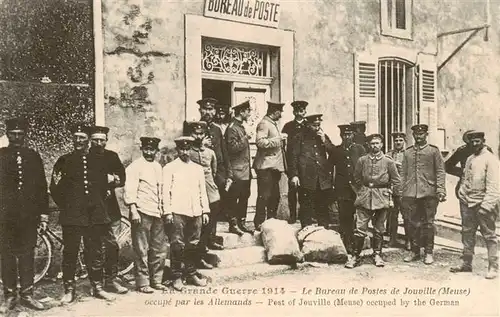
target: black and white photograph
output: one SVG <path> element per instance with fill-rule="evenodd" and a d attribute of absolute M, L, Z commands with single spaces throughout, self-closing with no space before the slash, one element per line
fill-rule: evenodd
<path fill-rule="evenodd" d="M 0 0 L 0 317 L 87 316 L 500 316 L 499 251 L 500 209 L 500 0 Z"/>

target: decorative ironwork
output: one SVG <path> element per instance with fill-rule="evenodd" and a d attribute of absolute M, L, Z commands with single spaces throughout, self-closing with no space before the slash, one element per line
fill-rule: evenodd
<path fill-rule="evenodd" d="M 262 77 L 268 76 L 268 50 L 251 47 L 247 47 L 239 45 L 229 45 L 213 43 L 204 43 L 202 49 L 202 71 L 235 75 L 240 75 Z"/>

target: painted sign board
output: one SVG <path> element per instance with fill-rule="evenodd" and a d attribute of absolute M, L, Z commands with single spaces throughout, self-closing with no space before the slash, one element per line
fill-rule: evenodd
<path fill-rule="evenodd" d="M 264 26 L 277 28 L 279 23 L 280 13 L 280 5 L 279 0 L 205 0 L 204 16 L 210 17 Z"/>

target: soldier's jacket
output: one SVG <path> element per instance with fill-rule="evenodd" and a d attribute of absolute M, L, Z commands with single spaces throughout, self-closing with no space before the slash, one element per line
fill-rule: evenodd
<path fill-rule="evenodd" d="M 295 120 L 287 122 L 283 127 L 282 129 L 282 133 L 286 133 L 287 135 L 287 144 L 286 153 L 287 163 L 290 159 L 291 151 L 291 147 L 290 145 L 294 137 L 300 132 L 306 128 L 306 119 L 305 119 L 299 123 Z"/>
<path fill-rule="evenodd" d="M 386 153 L 386 156 L 390 158 L 395 162 L 399 175 L 401 175 L 402 171 L 402 164 L 404 153 L 404 149 L 400 150 L 400 151 L 393 149 Z"/>
<path fill-rule="evenodd" d="M 18 148 L 8 147 L 0 148 L 0 222 L 5 223 L 22 221 L 38 221 L 40 214 L 48 212 L 48 199 L 47 182 L 45 176 L 44 167 L 39 154 L 34 150 L 24 147 Z"/>
<path fill-rule="evenodd" d="M 253 164 L 253 168 L 257 170 L 262 169 L 274 169 L 282 172 L 285 171 L 285 161 L 284 150 L 282 146 L 281 134 L 276 122 L 267 116 L 264 117 L 257 126 L 256 131 L 256 138 L 257 152 Z"/>
<path fill-rule="evenodd" d="M 348 148 L 343 144 L 336 147 L 330 158 L 335 168 L 335 191 L 337 199 L 348 200 L 355 200 L 355 194 L 352 187 L 354 184 L 354 170 L 357 162 L 361 156 L 365 155 L 366 152 L 364 147 L 353 142 Z"/>
<path fill-rule="evenodd" d="M 221 128 L 214 123 L 210 123 L 208 126 L 208 134 L 211 138 L 212 142 L 212 146 L 211 148 L 215 153 L 217 161 L 217 169 L 215 179 L 216 184 L 223 187 L 227 179 L 231 177 L 231 170 L 229 166 L 229 161 L 227 149 L 226 145 L 224 141 L 224 136 L 222 132 Z"/>
<path fill-rule="evenodd" d="M 435 196 L 439 193 L 446 194 L 444 162 L 439 150 L 435 145 L 426 144 L 421 147 L 415 145 L 411 146 L 406 149 L 403 157 L 401 179 L 402 177 L 402 196 L 407 197 L 420 198 L 424 197 Z"/>
<path fill-rule="evenodd" d="M 115 221 L 121 219 L 121 211 L 116 197 L 115 188 L 123 187 L 126 180 L 126 176 L 125 169 L 117 153 L 109 150 L 105 149 L 103 154 L 95 153 L 96 156 L 103 155 L 103 159 L 107 169 L 107 174 L 113 174 L 118 176 L 120 180 L 119 183 L 108 184 L 108 189 L 105 201 L 106 201 L 107 212 L 111 219 L 111 221 Z"/>
<path fill-rule="evenodd" d="M 390 207 L 391 191 L 395 189 L 395 194 L 399 196 L 400 184 L 400 176 L 397 170 L 395 162 L 390 158 L 380 153 L 376 156 L 369 154 L 361 157 L 356 164 L 354 177 L 357 196 L 355 202 L 355 206 L 371 210 L 385 209 Z"/>
<path fill-rule="evenodd" d="M 230 171 L 234 180 L 247 180 L 251 179 L 251 163 L 249 142 L 248 136 L 242 123 L 242 122 L 234 118 L 226 130 L 225 135 L 225 142 L 227 146 L 228 156 Z"/>
<path fill-rule="evenodd" d="M 369 146 L 366 140 L 366 136 L 365 133 L 356 132 L 354 136 L 354 143 L 355 143 L 364 147 L 365 151 L 365 152 L 369 151 Z"/>
<path fill-rule="evenodd" d="M 71 152 L 60 157 L 54 166 L 50 188 L 51 193 L 54 200 L 61 209 L 59 219 L 60 225 L 65 225 L 88 226 L 94 224 L 104 224 L 110 222 L 110 218 L 107 212 L 105 200 L 108 188 L 107 177 L 107 169 L 103 157 L 90 153 L 83 155 L 77 152 Z"/>
<path fill-rule="evenodd" d="M 333 167 L 327 157 L 333 153 L 334 146 L 326 134 L 324 144 L 314 130 L 306 128 L 297 134 L 296 134 L 289 145 L 290 151 L 290 156 L 288 174 L 289 179 L 298 175 L 301 187 L 310 190 L 317 190 L 318 183 L 321 190 L 333 188 Z"/>

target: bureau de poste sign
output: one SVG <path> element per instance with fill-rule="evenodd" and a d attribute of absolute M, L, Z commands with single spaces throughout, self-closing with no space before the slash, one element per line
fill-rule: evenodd
<path fill-rule="evenodd" d="M 279 23 L 280 13 L 280 7 L 279 0 L 205 0 L 204 16 L 234 21 L 265 26 L 277 28 Z"/>

